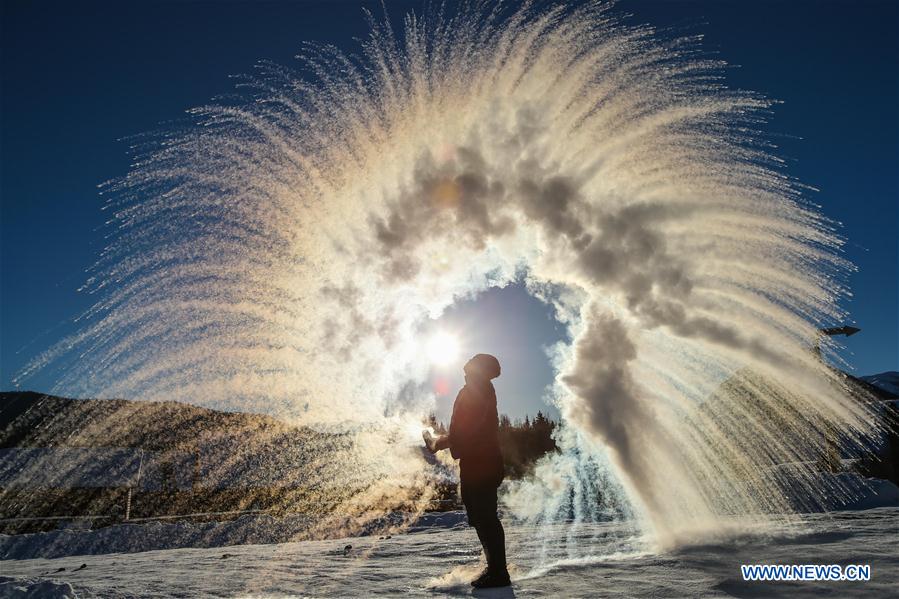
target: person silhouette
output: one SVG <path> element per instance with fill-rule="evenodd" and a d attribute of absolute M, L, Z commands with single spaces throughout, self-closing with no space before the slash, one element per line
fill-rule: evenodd
<path fill-rule="evenodd" d="M 497 513 L 497 490 L 504 477 L 503 460 L 498 437 L 498 418 L 496 394 L 491 380 L 498 377 L 501 371 L 498 359 L 490 354 L 477 354 L 464 365 L 465 384 L 456 397 L 448 433 L 436 439 L 426 432 L 424 436 L 427 447 L 432 453 L 449 448 L 453 458 L 459 460 L 462 500 L 467 512 L 469 524 L 474 527 L 483 548 L 488 567 L 470 584 L 477 588 L 505 587 L 511 584 L 507 568 L 504 530 Z"/>

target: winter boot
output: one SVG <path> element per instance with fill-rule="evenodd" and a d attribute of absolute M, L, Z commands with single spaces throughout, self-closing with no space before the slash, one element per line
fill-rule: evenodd
<path fill-rule="evenodd" d="M 504 567 L 502 570 L 497 570 L 495 571 L 488 569 L 479 577 L 470 583 L 475 588 L 493 588 L 511 586 L 511 581 L 508 572 Z"/>

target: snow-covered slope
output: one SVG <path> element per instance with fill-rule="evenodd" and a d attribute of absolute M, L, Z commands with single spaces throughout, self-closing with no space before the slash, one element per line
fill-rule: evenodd
<path fill-rule="evenodd" d="M 220 522 L 176 522 L 154 521 L 122 524 L 90 530 L 62 529 L 49 532 L 0 536 L 0 560 L 42 558 L 54 558 L 78 555 L 94 555 L 114 553 L 130 553 L 170 549 L 226 547 L 250 544 L 273 544 L 307 539 L 310 520 L 303 516 L 274 517 L 267 515 L 248 515 L 233 520 Z M 365 534 L 402 527 L 407 533 L 442 528 L 467 527 L 467 521 L 464 512 L 425 513 L 411 525 L 407 525 L 408 515 L 393 513 L 371 523 L 370 528 L 360 531 Z"/>
<path fill-rule="evenodd" d="M 68 556 L 142 552 L 157 550 L 199 548 L 228 548 L 239 545 L 283 543 L 308 539 L 311 522 L 308 517 L 299 515 L 276 517 L 265 514 L 243 516 L 234 520 L 218 522 L 182 522 L 148 521 L 123 524 L 90 530 L 61 529 L 49 532 L 0 536 L 0 560 L 43 558 L 58 558 Z M 805 508 L 816 507 L 815 511 L 858 510 L 886 507 L 899 507 L 899 488 L 888 480 L 866 479 L 850 473 L 830 474 L 821 472 L 819 484 L 822 488 L 844 488 L 854 492 L 851 500 L 836 496 L 830 504 L 813 506 L 803 504 Z M 374 520 L 359 533 L 381 535 L 386 530 L 397 529 L 414 532 L 467 527 L 465 512 L 453 512 L 426 513 L 410 521 L 411 515 L 395 512 Z M 788 471 L 789 465 L 778 467 Z"/>
<path fill-rule="evenodd" d="M 899 396 L 899 372 L 895 371 L 888 371 L 882 373 L 859 377 L 861 379 L 877 387 L 895 395 Z"/>
<path fill-rule="evenodd" d="M 615 524 L 559 525 L 550 531 L 511 524 L 506 528 L 514 581 L 513 588 L 476 593 L 480 597 L 797 597 L 840 596 L 890 597 L 899 586 L 899 553 L 895 552 L 899 529 L 899 509 L 883 508 L 874 510 L 803 516 L 799 526 L 703 544 L 663 554 L 615 552 L 615 539 L 621 540 L 622 531 Z M 465 596 L 473 594 L 467 582 L 478 569 L 479 543 L 470 528 L 437 527 L 401 535 L 217 548 L 186 549 L 0 562 L 6 580 L 0 579 L 0 597 L 19 597 L 13 587 L 41 589 L 36 596 L 123 597 L 276 597 Z M 803 582 L 777 583 L 743 582 L 739 565 L 765 563 L 788 564 L 869 564 L 873 578 L 868 582 Z M 563 538 L 580 545 L 580 556 L 573 556 L 557 541 Z"/>

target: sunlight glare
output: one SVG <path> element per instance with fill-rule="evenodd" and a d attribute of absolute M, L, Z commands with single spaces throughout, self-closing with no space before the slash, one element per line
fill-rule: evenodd
<path fill-rule="evenodd" d="M 442 366 L 448 364 L 456 359 L 459 349 L 456 337 L 448 333 L 442 331 L 436 333 L 430 338 L 427 348 L 427 354 L 430 361 L 434 364 Z"/>

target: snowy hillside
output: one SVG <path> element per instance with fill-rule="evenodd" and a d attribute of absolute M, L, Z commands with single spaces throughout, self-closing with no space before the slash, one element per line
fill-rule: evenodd
<path fill-rule="evenodd" d="M 893 394 L 899 396 L 899 372 L 895 371 L 888 371 L 882 373 L 859 377 L 861 379 L 883 390 Z"/>
<path fill-rule="evenodd" d="M 743 597 L 891 596 L 899 584 L 899 556 L 894 545 L 899 535 L 899 509 L 883 509 L 804 516 L 799 525 L 658 554 L 628 551 L 625 533 L 614 524 L 559 525 L 547 531 L 525 526 L 507 526 L 514 582 L 512 588 L 473 592 L 467 583 L 477 569 L 478 541 L 470 528 L 439 526 L 401 535 L 217 548 L 179 549 L 139 553 L 2 561 L 0 597 L 20 597 L 32 590 L 42 597 L 285 597 L 455 596 L 502 597 Z M 870 564 L 873 576 L 869 582 L 813 582 L 767 583 L 742 581 L 739 565 L 762 563 L 791 564 Z M 563 547 L 579 546 L 580 555 L 570 555 Z"/>

